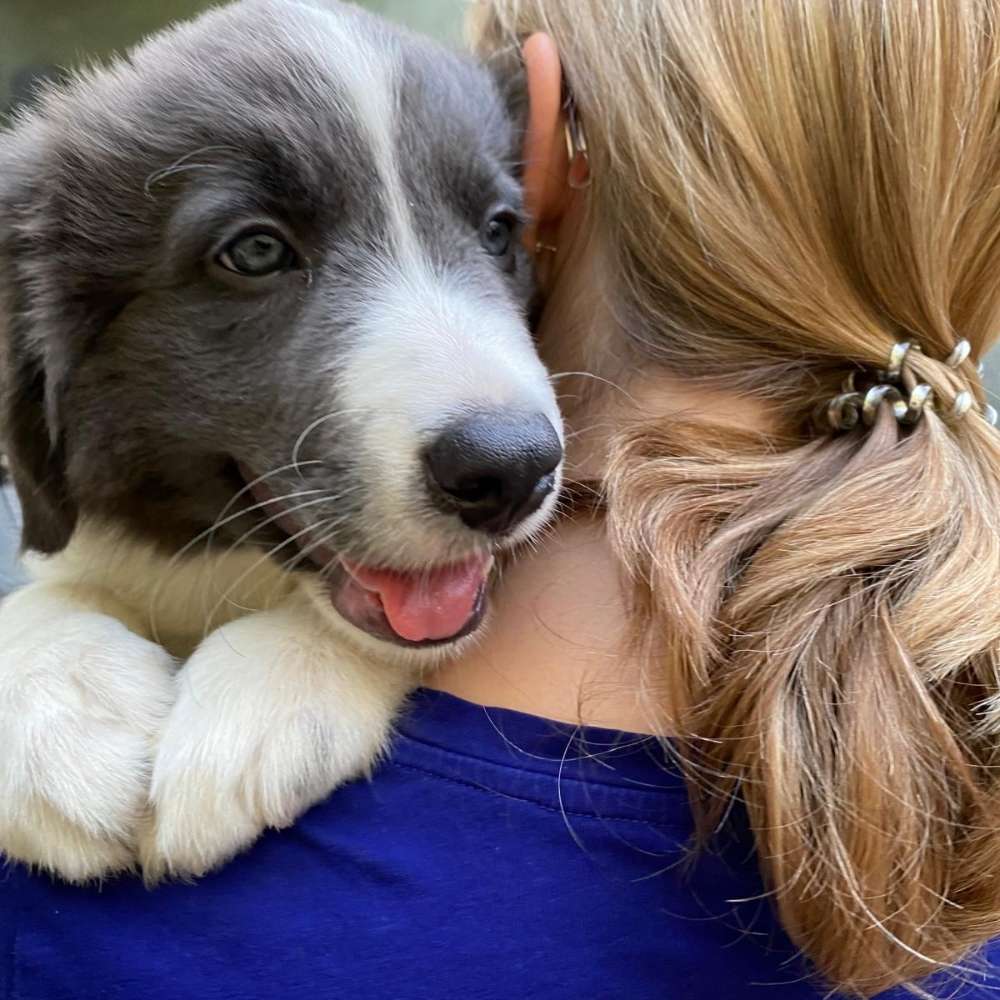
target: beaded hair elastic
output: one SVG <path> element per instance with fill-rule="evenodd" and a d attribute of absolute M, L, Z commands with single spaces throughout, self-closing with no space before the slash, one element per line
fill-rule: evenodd
<path fill-rule="evenodd" d="M 906 364 L 910 354 L 922 350 L 918 344 L 908 341 L 896 343 L 892 348 L 887 367 L 872 373 L 862 382 L 857 373 L 853 373 L 846 379 L 841 392 L 821 408 L 820 415 L 828 427 L 835 431 L 848 431 L 862 422 L 869 427 L 874 424 L 881 405 L 888 402 L 899 424 L 908 426 L 916 424 L 928 408 L 938 409 L 945 420 L 958 422 L 974 410 L 992 426 L 996 426 L 998 417 L 996 409 L 988 405 L 978 408 L 971 390 L 960 390 L 944 408 L 931 386 L 917 381 Z M 971 356 L 971 344 L 965 339 L 959 341 L 944 363 L 948 368 L 957 369 Z M 983 375 L 983 365 L 978 365 L 978 372 Z"/>

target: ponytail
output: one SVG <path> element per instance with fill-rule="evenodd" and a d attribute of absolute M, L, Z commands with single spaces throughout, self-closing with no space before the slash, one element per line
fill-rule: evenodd
<path fill-rule="evenodd" d="M 985 421 L 973 417 L 952 428 L 931 412 L 911 431 L 902 431 L 886 405 L 873 427 L 779 449 L 755 437 L 699 427 L 634 427 L 618 442 L 608 482 L 612 536 L 631 579 L 638 641 L 658 664 L 704 837 L 714 828 L 733 794 L 744 801 L 757 842 L 760 864 L 786 930 L 833 984 L 864 997 L 966 958 L 970 949 L 1000 931 L 1000 787 L 997 739 L 1000 724 L 1000 438 Z"/>

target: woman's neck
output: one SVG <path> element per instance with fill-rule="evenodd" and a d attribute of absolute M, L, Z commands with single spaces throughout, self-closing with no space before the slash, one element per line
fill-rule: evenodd
<path fill-rule="evenodd" d="M 428 686 L 476 703 L 510 709 L 567 722 L 638 732 L 654 732 L 658 728 L 652 707 L 644 702 L 640 661 L 627 652 L 626 633 L 627 623 L 618 566 L 600 519 L 585 517 L 559 523 L 535 551 L 524 553 L 506 569 L 495 596 L 492 619 L 479 645 L 429 678 Z"/>

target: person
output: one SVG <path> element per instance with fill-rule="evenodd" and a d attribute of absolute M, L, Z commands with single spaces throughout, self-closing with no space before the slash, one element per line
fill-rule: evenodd
<path fill-rule="evenodd" d="M 914 995 L 984 998 L 1000 986 L 991 939 L 1000 932 L 1000 794 L 996 769 L 1000 694 L 1000 445 L 976 364 L 998 334 L 1000 246 L 1000 10 L 989 0 L 866 3 L 862 0 L 481 0 L 473 13 L 477 45 L 525 108 L 526 242 L 538 261 L 540 348 L 560 384 L 570 433 L 567 515 L 536 547 L 504 570 L 492 625 L 474 651 L 440 671 L 412 700 L 391 753 L 368 782 L 354 783 L 201 883 L 146 890 L 134 879 L 82 890 L 9 868 L 0 891 L 0 996 L 28 1000 L 349 995 L 360 998 L 708 998 Z"/>

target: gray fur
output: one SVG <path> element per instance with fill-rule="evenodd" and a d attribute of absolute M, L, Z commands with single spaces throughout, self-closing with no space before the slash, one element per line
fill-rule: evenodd
<path fill-rule="evenodd" d="M 47 94 L 0 139 L 0 357 L 4 446 L 24 510 L 24 545 L 48 553 L 64 548 L 79 517 L 113 521 L 175 549 L 209 527 L 241 487 L 234 460 L 262 474 L 287 465 L 304 429 L 317 425 L 300 446 L 299 465 L 267 480 L 272 494 L 322 487 L 331 497 L 302 516 L 306 524 L 337 517 L 332 546 L 357 558 L 419 560 L 468 549 L 473 543 L 425 502 L 414 451 L 457 414 L 480 405 L 542 410 L 556 423 L 555 403 L 523 322 L 529 294 L 528 262 L 519 248 L 500 260 L 480 247 L 479 225 L 496 205 L 521 210 L 516 174 L 517 136 L 492 76 L 472 62 L 341 3 L 244 0 L 160 35 L 109 68 L 90 71 Z M 213 249 L 247 220 L 268 219 L 289 236 L 308 266 L 258 284 L 222 272 L 209 262 Z M 387 81 L 376 95 L 393 118 L 383 124 L 402 185 L 395 196 L 380 171 L 372 133 L 357 111 L 368 78 Z M 455 360 L 409 384 L 411 319 L 426 343 L 437 325 L 450 340 L 440 357 Z M 248 543 L 269 546 L 279 537 L 258 512 L 220 526 L 215 540 L 229 544 L 255 528 Z M 378 370 L 360 392 L 374 339 L 383 338 Z M 432 547 L 404 534 L 407 521 L 437 535 Z M 396 472 L 388 502 L 381 477 L 389 464 Z M 385 524 L 402 533 L 385 542 Z"/>

